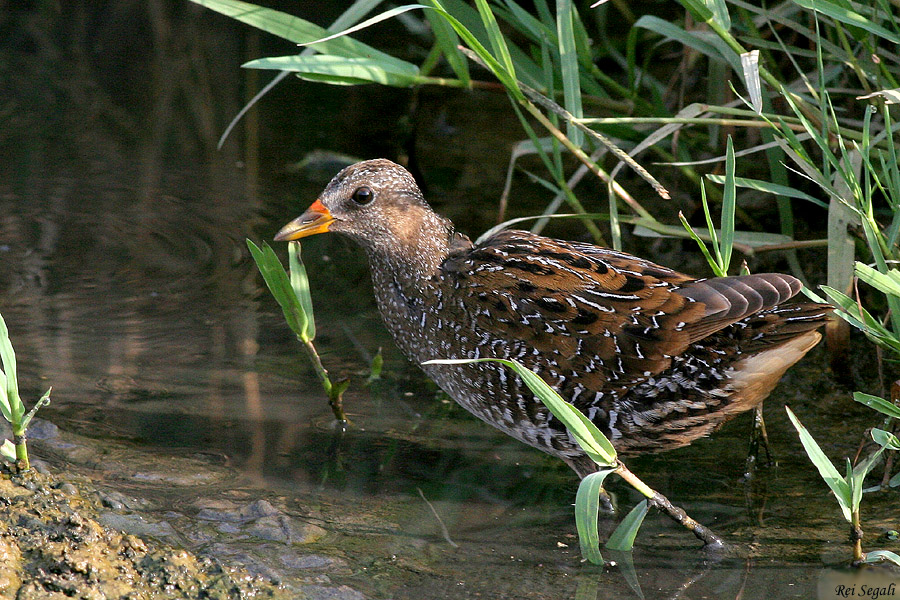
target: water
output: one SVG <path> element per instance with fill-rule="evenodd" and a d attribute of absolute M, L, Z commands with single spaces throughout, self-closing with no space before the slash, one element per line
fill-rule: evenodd
<path fill-rule="evenodd" d="M 571 510 L 576 483 L 564 466 L 503 436 L 451 403 L 395 350 L 377 315 L 362 254 L 343 240 L 326 235 L 303 243 L 318 315 L 318 346 L 331 375 L 353 380 L 344 402 L 355 427 L 336 437 L 325 397 L 249 259 L 243 239 L 266 240 L 312 200 L 333 172 L 293 172 L 289 166 L 320 147 L 370 158 L 412 148 L 436 207 L 474 235 L 493 223 L 492 202 L 502 188 L 508 144 L 521 137 L 504 97 L 481 93 L 335 88 L 291 81 L 282 85 L 219 152 L 215 140 L 240 105 L 248 82 L 236 67 L 249 55 L 275 51 L 243 29 L 198 9 L 171 4 L 159 14 L 128 6 L 109 16 L 85 7 L 13 11 L 1 18 L 18 34 L 2 45 L 3 76 L 11 91 L 0 104 L 5 123 L 0 137 L 0 306 L 19 356 L 22 396 L 31 401 L 53 384 L 53 404 L 42 413 L 66 431 L 104 443 L 107 466 L 93 473 L 98 480 L 154 500 L 150 513 L 195 515 L 199 509 L 192 486 L 133 476 L 185 458 L 199 470 L 235 469 L 210 488 L 230 502 L 265 497 L 320 523 L 329 535 L 309 547 L 340 565 L 326 570 L 329 584 L 343 583 L 376 598 L 635 598 L 622 568 L 597 569 L 580 563 Z M 810 598 L 825 569 L 848 561 L 847 528 L 832 497 L 807 461 L 780 406 L 788 402 L 834 457 L 851 456 L 871 418 L 825 375 L 825 358 L 820 348 L 791 372 L 766 405 L 773 450 L 780 465 L 743 482 L 749 420 L 746 416 L 687 449 L 631 460 L 631 469 L 732 543 L 723 555 L 707 555 L 690 535 L 654 513 L 647 518 L 633 557 L 636 577 L 646 598 Z M 867 496 L 863 512 L 867 548 L 897 548 L 879 534 L 897 526 L 895 494 Z M 191 521 L 186 543 L 202 551 L 214 548 L 218 537 Z M 368 363 L 380 347 L 385 355 L 384 379 L 367 386 Z M 518 182 L 518 209 L 527 213 L 542 191 Z M 615 482 L 610 487 L 625 510 L 640 499 L 629 488 Z M 279 547 L 281 566 L 307 556 L 310 548 Z M 415 104 L 416 136 L 398 125 Z M 128 53 L 131 40 L 148 52 Z"/>

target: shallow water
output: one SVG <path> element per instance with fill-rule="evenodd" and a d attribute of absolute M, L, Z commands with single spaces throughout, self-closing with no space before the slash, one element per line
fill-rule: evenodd
<path fill-rule="evenodd" d="M 206 12 L 172 5 L 155 15 L 133 6 L 109 16 L 76 6 L 51 14 L 24 10 L 3 16 L 27 45 L 2 44 L 3 75 L 14 91 L 0 105 L 7 122 L 0 136 L 0 305 L 17 351 L 24 398 L 33 399 L 53 384 L 53 403 L 41 414 L 81 440 L 89 456 L 51 452 L 48 460 L 62 470 L 70 464 L 129 497 L 147 499 L 142 513 L 173 525 L 175 542 L 249 563 L 279 576 L 346 585 L 372 598 L 635 598 L 624 569 L 581 564 L 571 511 L 577 482 L 564 466 L 507 438 L 451 403 L 395 350 L 376 313 L 362 254 L 343 240 L 322 235 L 303 244 L 318 316 L 318 346 L 331 375 L 353 380 L 344 402 L 355 427 L 337 436 L 321 389 L 250 262 L 244 239 L 266 240 L 313 199 L 334 170 L 294 172 L 289 166 L 318 147 L 370 158 L 412 148 L 436 207 L 474 235 L 491 224 L 510 142 L 522 137 L 503 97 L 427 90 L 414 99 L 406 92 L 288 82 L 262 103 L 259 113 L 218 152 L 214 141 L 241 103 L 244 81 L 237 68 L 248 52 L 258 56 L 269 42 Z M 870 417 L 828 374 L 824 352 L 819 348 L 791 372 L 766 405 L 776 467 L 743 482 L 749 420 L 745 415 L 687 449 L 630 460 L 631 469 L 730 542 L 727 552 L 707 555 L 691 536 L 657 514 L 648 516 L 633 555 L 634 571 L 645 598 L 811 598 L 823 573 L 848 561 L 847 529 L 836 504 L 806 459 L 781 407 L 788 402 L 833 457 L 852 456 Z M 235 511 L 259 498 L 268 498 L 283 516 L 325 529 L 325 536 L 301 545 L 272 541 L 197 515 L 206 510 Z M 881 532 L 898 528 L 896 494 L 873 494 L 864 500 L 867 547 L 897 549 Z M 368 386 L 368 363 L 380 347 L 385 355 L 384 377 Z M 614 482 L 610 488 L 625 511 L 639 499 L 626 486 Z M 516 197 L 523 212 L 542 192 L 520 181 Z M 415 103 L 416 137 L 408 139 L 399 125 Z M 125 40 L 146 42 L 147 55 L 127 54 Z"/>

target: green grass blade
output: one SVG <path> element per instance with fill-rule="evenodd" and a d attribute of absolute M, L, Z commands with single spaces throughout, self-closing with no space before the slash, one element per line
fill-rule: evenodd
<path fill-rule="evenodd" d="M 716 260 L 711 254 L 706 244 L 695 231 L 689 223 L 683 213 L 679 211 L 679 218 L 683 226 L 690 236 L 698 245 L 707 262 L 717 276 L 725 276 L 721 271 Z"/>
<path fill-rule="evenodd" d="M 24 407 L 19 397 L 17 379 L 17 370 L 15 353 L 9 337 L 8 329 L 2 315 L 0 315 L 0 356 L 5 382 L 5 392 L 1 406 L 4 417 L 12 423 L 17 425 L 24 413 Z"/>
<path fill-rule="evenodd" d="M 600 466 L 613 466 L 617 458 L 617 452 L 609 440 L 582 412 L 566 401 L 538 375 L 517 361 L 497 358 L 483 358 L 481 359 L 439 359 L 423 362 L 422 365 L 437 364 L 456 365 L 480 362 L 497 362 L 512 368 L 534 394 L 566 427 L 585 453 Z"/>
<path fill-rule="evenodd" d="M 411 64 L 398 71 L 394 64 L 376 59 L 357 57 L 346 57 L 324 54 L 314 55 L 292 55 L 257 59 L 243 64 L 243 68 L 275 70 L 295 72 L 305 79 L 337 84 L 353 85 L 367 83 L 374 83 L 396 87 L 409 87 L 423 82 L 424 78 L 420 77 L 417 66 Z"/>
<path fill-rule="evenodd" d="M 471 80 L 468 61 L 458 48 L 460 42 L 458 36 L 448 21 L 438 13 L 427 9 L 425 15 L 431 26 L 437 44 L 452 70 L 465 87 L 469 87 Z"/>
<path fill-rule="evenodd" d="M 38 410 L 42 407 L 50 404 L 50 395 L 52 391 L 52 385 L 23 418 L 21 425 L 21 431 L 25 431 Z"/>
<path fill-rule="evenodd" d="M 634 541 L 638 531 L 643 521 L 649 510 L 648 502 L 646 499 L 638 503 L 619 524 L 609 538 L 605 545 L 608 549 L 628 552 L 633 549 Z"/>
<path fill-rule="evenodd" d="M 436 11 L 446 19 L 460 38 L 485 64 L 492 73 L 517 101 L 523 101 L 525 98 L 515 77 L 515 73 L 509 69 L 491 54 L 470 30 L 464 26 L 461 22 L 448 12 L 444 10 L 438 0 L 432 0 L 436 8 L 429 8 Z"/>
<path fill-rule="evenodd" d="M 9 403 L 6 387 L 6 379 L 4 373 L 0 370 L 0 414 L 8 421 L 12 422 L 11 407 Z"/>
<path fill-rule="evenodd" d="M 732 137 L 729 135 L 727 139 L 726 160 L 726 173 L 721 218 L 721 248 L 720 252 L 721 260 L 721 270 L 727 273 L 729 267 L 732 254 L 734 239 L 734 227 L 736 200 L 736 191 L 734 179 L 735 175 L 735 161 Z"/>
<path fill-rule="evenodd" d="M 796 4 L 805 8 L 819 12 L 836 20 L 844 23 L 867 31 L 896 44 L 900 44 L 900 36 L 874 23 L 865 17 L 856 12 L 852 11 L 845 7 L 850 5 L 841 6 L 826 0 L 793 0 Z"/>
<path fill-rule="evenodd" d="M 635 22 L 634 28 L 644 28 L 689 47 L 713 59 L 725 59 L 733 70 L 738 73 L 742 72 L 741 60 L 739 55 L 718 38 L 702 37 L 689 32 L 670 22 L 650 15 L 645 15 Z"/>
<path fill-rule="evenodd" d="M 900 419 L 900 408 L 891 402 L 880 397 L 867 394 L 860 392 L 856 392 L 852 395 L 854 400 L 892 418 L 896 418 Z"/>
<path fill-rule="evenodd" d="M 305 44 L 330 37 L 329 31 L 309 21 L 278 11 L 265 8 L 237 0 L 191 0 L 198 4 L 252 26 L 297 44 Z M 366 57 L 395 63 L 398 69 L 402 69 L 402 65 L 416 66 L 345 36 L 331 39 L 316 45 L 315 49 L 320 52 L 348 57 Z"/>
<path fill-rule="evenodd" d="M 854 270 L 857 276 L 863 281 L 882 292 L 889 295 L 900 297 L 900 279 L 897 278 L 896 274 L 900 273 L 893 268 L 886 273 L 882 273 L 863 263 L 856 262 Z"/>
<path fill-rule="evenodd" d="M 756 190 L 772 194 L 781 197 L 785 197 L 801 199 L 812 203 L 822 208 L 828 208 L 827 204 L 819 199 L 794 188 L 788 186 L 750 178 L 734 177 L 734 183 L 737 187 Z M 716 183 L 725 184 L 725 176 L 713 174 L 707 174 L 707 179 Z"/>
<path fill-rule="evenodd" d="M 495 56 L 514 81 L 515 78 L 515 68 L 505 38 L 500 30 L 499 26 L 487 0 L 475 0 L 476 7 L 480 15 L 492 47 Z"/>
<path fill-rule="evenodd" d="M 580 83 L 579 60 L 575 39 L 574 26 L 574 8 L 571 0 L 557 0 L 557 31 L 560 60 L 560 71 L 562 76 L 564 103 L 566 110 L 577 118 L 583 118 L 583 112 L 581 99 L 582 95 Z M 567 123 L 567 135 L 575 145 L 581 147 L 584 141 L 584 133 L 571 123 Z"/>
<path fill-rule="evenodd" d="M 727 31 L 731 29 L 731 21 L 726 2 L 723 0 L 704 0 L 704 3 L 711 13 L 711 17 L 722 29 Z"/>
<path fill-rule="evenodd" d="M 892 450 L 900 450 L 900 440 L 893 433 L 877 428 L 873 428 L 871 431 L 871 435 L 874 441 L 884 448 Z"/>
<path fill-rule="evenodd" d="M 14 462 L 17 460 L 15 445 L 9 440 L 5 439 L 0 447 L 0 455 L 6 457 L 9 461 Z"/>
<path fill-rule="evenodd" d="M 845 518 L 849 523 L 851 519 L 851 510 L 852 496 L 850 485 L 839 473 L 808 431 L 800 422 L 789 407 L 785 406 L 789 418 L 798 432 L 801 442 L 808 456 L 819 472 L 821 477 L 832 491 L 838 502 Z"/>
<path fill-rule="evenodd" d="M 288 246 L 289 256 L 289 277 L 292 289 L 300 304 L 303 313 L 306 317 L 306 325 L 304 329 L 305 340 L 311 341 L 315 339 L 316 333 L 314 314 L 308 276 L 301 255 L 301 246 L 299 242 L 290 242 Z"/>
<path fill-rule="evenodd" d="M 582 556 L 591 563 L 597 565 L 603 565 L 604 563 L 599 547 L 598 517 L 599 513 L 599 499 L 603 481 L 614 470 L 606 469 L 588 475 L 581 482 L 577 491 L 575 507 L 576 525 L 579 537 L 579 543 Z"/>
<path fill-rule="evenodd" d="M 299 300 L 294 292 L 288 275 L 271 247 L 264 243 L 262 249 L 255 245 L 251 240 L 247 239 L 247 245 L 267 286 L 283 311 L 287 324 L 298 337 L 305 342 L 309 341 L 306 337 L 308 319 Z"/>
<path fill-rule="evenodd" d="M 866 563 L 877 563 L 887 561 L 893 563 L 898 566 L 900 566 L 900 556 L 893 552 L 886 550 L 874 550 L 866 553 L 864 559 Z"/>

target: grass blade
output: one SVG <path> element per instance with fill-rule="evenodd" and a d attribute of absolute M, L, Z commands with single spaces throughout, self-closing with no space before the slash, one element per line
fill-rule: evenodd
<path fill-rule="evenodd" d="M 544 403 L 551 413 L 563 423 L 587 455 L 601 466 L 611 466 L 616 463 L 617 453 L 609 439 L 580 411 L 566 401 L 538 375 L 517 361 L 497 358 L 484 358 L 480 359 L 437 359 L 424 362 L 423 365 L 436 364 L 456 365 L 480 362 L 497 362 L 512 368 L 539 400 Z"/>
<path fill-rule="evenodd" d="M 582 108 L 579 64 L 574 31 L 574 9 L 571 0 L 557 0 L 557 30 L 560 59 L 560 71 L 562 76 L 564 103 L 566 110 L 577 118 L 584 117 Z M 575 145 L 581 147 L 584 140 L 584 134 L 570 121 L 567 125 L 567 135 Z"/>
<path fill-rule="evenodd" d="M 634 541 L 637 533 L 643 521 L 649 510 L 648 502 L 646 499 L 638 503 L 619 524 L 609 538 L 605 545 L 608 549 L 627 552 L 633 549 Z"/>
<path fill-rule="evenodd" d="M 865 17 L 844 7 L 826 0 L 794 0 L 795 3 L 803 7 L 820 13 L 844 23 L 867 31 L 896 44 L 900 44 L 900 36 L 874 23 Z"/>
<path fill-rule="evenodd" d="M 18 394 L 17 373 L 15 353 L 10 340 L 8 329 L 2 315 L 0 315 L 0 360 L 2 364 L 4 379 L 0 383 L 4 383 L 4 393 L 2 405 L 3 416 L 12 423 L 17 423 L 24 413 L 24 408 Z"/>
<path fill-rule="evenodd" d="M 424 78 L 420 77 L 418 69 L 415 65 L 409 64 L 398 70 L 394 64 L 376 59 L 361 57 L 346 57 L 324 54 L 314 55 L 292 55 L 262 58 L 242 64 L 243 68 L 276 70 L 296 72 L 304 79 L 336 84 L 351 85 L 374 83 L 396 87 L 408 87 L 423 82 Z"/>
<path fill-rule="evenodd" d="M 289 277 L 292 289 L 300 304 L 303 313 L 306 317 L 306 325 L 304 329 L 305 335 L 305 340 L 311 341 L 315 339 L 316 332 L 312 301 L 307 273 L 301 257 L 301 246 L 299 242 L 291 242 L 288 244 L 289 258 Z"/>
<path fill-rule="evenodd" d="M 446 19 L 438 13 L 429 10 L 424 12 L 430 24 L 437 44 L 452 70 L 465 87 L 469 87 L 471 80 L 467 58 L 459 51 L 459 37 Z"/>
<path fill-rule="evenodd" d="M 873 287 L 886 294 L 900 297 L 900 280 L 897 276 L 900 272 L 894 269 L 889 270 L 887 273 L 882 273 L 863 263 L 856 262 L 855 267 L 855 273 L 860 279 Z"/>
<path fill-rule="evenodd" d="M 871 429 L 871 435 L 874 441 L 879 444 L 884 448 L 892 450 L 900 450 L 900 440 L 894 434 L 884 430 L 876 428 Z"/>
<path fill-rule="evenodd" d="M 305 342 L 310 341 L 305 337 L 308 327 L 308 318 L 293 289 L 289 278 L 277 256 L 268 244 L 264 243 L 261 249 L 250 240 L 246 239 L 248 247 L 266 284 L 283 311 L 287 324 L 298 337 Z"/>
<path fill-rule="evenodd" d="M 20 427 L 22 431 L 25 431 L 35 415 L 40 408 L 49 404 L 50 400 L 49 398 L 52 391 L 52 385 L 23 418 Z"/>
<path fill-rule="evenodd" d="M 614 471 L 611 469 L 606 469 L 587 475 L 580 483 L 576 496 L 575 510 L 576 524 L 582 556 L 591 563 L 597 565 L 603 565 L 604 563 L 599 547 L 598 517 L 599 513 L 599 498 L 603 483 L 606 477 Z"/>
<path fill-rule="evenodd" d="M 305 44 L 330 37 L 329 31 L 313 23 L 286 13 L 258 6 L 238 0 L 191 0 L 196 3 L 227 16 L 297 44 Z M 315 49 L 320 52 L 348 57 L 366 57 L 394 63 L 399 70 L 405 65 L 416 66 L 346 36 L 328 40 L 317 45 Z"/>
<path fill-rule="evenodd" d="M 827 204 L 819 199 L 794 188 L 788 186 L 750 178 L 734 177 L 734 183 L 737 187 L 751 189 L 769 193 L 777 196 L 801 199 L 812 203 L 822 208 L 828 208 Z M 716 183 L 725 184 L 725 176 L 713 174 L 707 174 L 707 179 Z"/>
<path fill-rule="evenodd" d="M 802 444 L 808 456 L 818 470 L 822 478 L 832 491 L 837 499 L 846 520 L 851 523 L 851 512 L 852 494 L 849 484 L 839 473 L 808 431 L 800 422 L 789 407 L 785 406 L 790 420 L 798 432 Z"/>
<path fill-rule="evenodd" d="M 506 41 L 501 31 L 494 15 L 487 0 L 475 0 L 476 7 L 480 15 L 492 47 L 495 56 L 508 74 L 515 80 L 515 70 Z"/>
<path fill-rule="evenodd" d="M 15 446 L 9 439 L 5 439 L 0 447 L 0 455 L 6 457 L 9 461 L 14 463 L 17 459 Z"/>
<path fill-rule="evenodd" d="M 885 550 L 876 550 L 865 553 L 865 563 L 876 563 L 886 561 L 891 562 L 900 567 L 900 556 L 893 552 Z"/>
<path fill-rule="evenodd" d="M 882 398 L 860 392 L 856 392 L 852 395 L 854 400 L 869 407 L 890 417 L 900 419 L 900 408 L 892 403 Z"/>

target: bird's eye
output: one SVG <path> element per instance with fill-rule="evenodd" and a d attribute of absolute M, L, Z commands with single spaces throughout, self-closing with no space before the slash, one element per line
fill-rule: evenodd
<path fill-rule="evenodd" d="M 364 186 L 355 190 L 352 196 L 353 201 L 360 205 L 366 205 L 372 202 L 375 195 L 372 189 L 368 187 Z"/>

